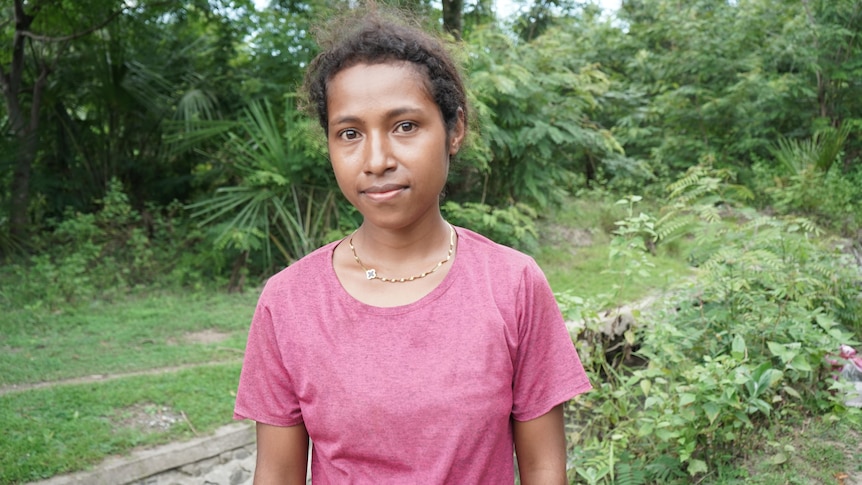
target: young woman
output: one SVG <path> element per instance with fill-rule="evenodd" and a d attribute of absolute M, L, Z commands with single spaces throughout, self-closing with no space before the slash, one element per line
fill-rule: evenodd
<path fill-rule="evenodd" d="M 340 26 L 308 69 L 306 87 L 310 103 L 326 134 L 331 162 L 340 190 L 364 217 L 361 226 L 348 238 L 322 247 L 271 278 L 262 293 L 253 319 L 236 402 L 235 416 L 257 421 L 256 485 L 305 483 L 308 442 L 311 438 L 313 484 L 511 484 L 514 480 L 513 445 L 523 484 L 566 484 L 566 459 L 562 404 L 590 387 L 545 277 L 532 259 L 463 228 L 455 228 L 444 220 L 438 207 L 452 158 L 465 140 L 468 113 L 465 92 L 455 64 L 439 40 L 373 10 Z"/>

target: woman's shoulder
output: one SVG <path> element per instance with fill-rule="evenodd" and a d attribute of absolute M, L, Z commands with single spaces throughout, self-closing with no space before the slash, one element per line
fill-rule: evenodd
<path fill-rule="evenodd" d="M 543 271 L 532 257 L 519 251 L 491 240 L 486 237 L 469 230 L 460 230 L 458 235 L 463 237 L 465 251 L 458 256 L 464 256 L 462 270 L 468 285 L 479 290 L 486 289 L 491 292 L 491 298 L 502 308 L 521 305 L 530 299 L 525 295 L 545 294 L 549 292 L 549 285 Z"/>
<path fill-rule="evenodd" d="M 536 271 L 541 272 L 534 259 L 530 256 L 510 247 L 497 243 L 482 235 L 466 228 L 458 228 L 459 244 L 463 243 L 464 253 L 468 256 L 467 260 L 475 265 L 490 269 L 500 276 L 504 273 L 515 276 Z"/>
<path fill-rule="evenodd" d="M 269 278 L 265 287 L 271 290 L 276 288 L 283 289 L 295 287 L 305 287 L 310 280 L 318 284 L 326 280 L 325 275 L 332 271 L 332 254 L 335 247 L 340 241 L 335 241 L 324 245 L 287 266 Z"/>
<path fill-rule="evenodd" d="M 465 243 L 474 257 L 478 256 L 484 259 L 500 261 L 510 264 L 531 264 L 535 262 L 532 257 L 515 249 L 493 241 L 487 237 L 469 229 L 458 227 L 459 240 Z"/>

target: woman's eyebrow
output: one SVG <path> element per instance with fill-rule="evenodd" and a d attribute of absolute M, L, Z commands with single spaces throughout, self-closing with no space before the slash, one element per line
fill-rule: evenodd
<path fill-rule="evenodd" d="M 395 108 L 391 110 L 386 113 L 387 118 L 391 118 L 398 117 L 408 114 L 421 113 L 422 110 L 418 108 L 407 106 L 409 107 L 403 107 Z"/>
<path fill-rule="evenodd" d="M 388 119 L 394 118 L 410 114 L 420 114 L 423 109 L 408 106 L 391 109 L 384 114 L 385 118 Z M 362 121 L 359 116 L 351 115 L 346 115 L 335 118 L 330 124 L 330 126 L 346 124 L 356 124 Z"/>
<path fill-rule="evenodd" d="M 331 127 L 333 125 L 348 124 L 355 124 L 359 122 L 359 117 L 348 115 L 337 118 L 329 123 Z"/>

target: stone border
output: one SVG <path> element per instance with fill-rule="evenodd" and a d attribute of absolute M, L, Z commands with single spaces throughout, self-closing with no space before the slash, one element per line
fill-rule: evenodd
<path fill-rule="evenodd" d="M 56 476 L 46 480 L 31 483 L 31 485 L 112 485 L 129 484 L 160 473 L 220 455 L 225 452 L 246 446 L 255 442 L 255 428 L 247 422 L 227 425 L 216 430 L 213 434 L 182 442 L 176 442 L 150 449 L 136 451 L 126 456 L 110 458 L 97 465 L 94 470 Z"/>

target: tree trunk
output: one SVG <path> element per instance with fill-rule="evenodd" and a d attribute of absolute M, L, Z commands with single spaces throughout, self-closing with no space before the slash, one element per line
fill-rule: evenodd
<path fill-rule="evenodd" d="M 20 99 L 23 93 L 22 80 L 25 69 L 25 32 L 29 31 L 34 17 L 25 13 L 22 0 L 16 0 L 14 6 L 15 33 L 13 38 L 11 66 L 8 73 L 0 69 L 0 83 L 6 104 L 10 125 L 10 130 L 17 140 L 16 161 L 10 188 L 9 223 L 9 233 L 13 241 L 25 241 L 29 227 L 29 218 L 30 178 L 37 147 L 36 133 L 38 128 L 40 104 L 47 74 L 47 66 L 40 66 L 39 76 L 33 86 L 29 117 Z"/>
<path fill-rule="evenodd" d="M 463 0 L 442 0 L 442 12 L 444 29 L 453 35 L 456 39 L 461 40 L 462 24 L 462 17 L 464 4 Z"/>
<path fill-rule="evenodd" d="M 29 133 L 25 132 L 18 137 L 19 144 L 17 148 L 16 161 L 11 182 L 11 196 L 9 212 L 9 233 L 13 241 L 26 241 L 29 235 L 30 222 L 29 217 L 30 185 L 32 166 L 36 157 L 36 133 Z"/>
<path fill-rule="evenodd" d="M 20 120 L 17 127 L 13 124 L 18 141 L 15 167 L 11 183 L 10 218 L 10 236 L 17 241 L 26 241 L 29 235 L 30 226 L 29 211 L 30 192 L 32 167 L 36 159 L 38 144 L 38 133 L 43 93 L 49 71 L 48 67 L 43 65 L 40 73 L 32 88 L 32 96 L 28 124 L 24 118 L 20 103 L 16 108 Z"/>

